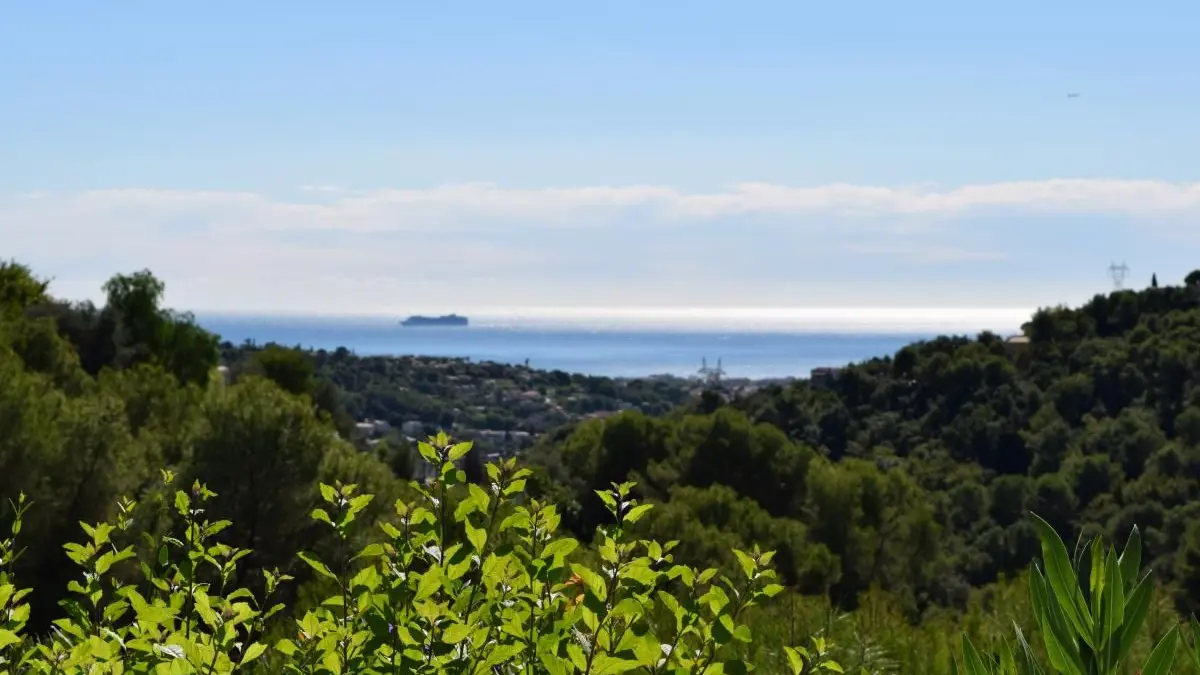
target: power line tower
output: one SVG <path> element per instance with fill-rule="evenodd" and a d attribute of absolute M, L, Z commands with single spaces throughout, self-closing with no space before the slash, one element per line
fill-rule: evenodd
<path fill-rule="evenodd" d="M 1129 270 L 1128 266 L 1124 262 L 1119 265 L 1114 262 L 1109 266 L 1109 273 L 1114 285 L 1114 290 L 1117 291 L 1123 290 L 1125 280 L 1128 276 Z"/>

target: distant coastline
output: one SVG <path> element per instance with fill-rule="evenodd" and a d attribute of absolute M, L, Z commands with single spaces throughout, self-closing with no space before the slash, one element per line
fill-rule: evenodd
<path fill-rule="evenodd" d="M 343 347 L 361 356 L 416 356 L 465 359 L 528 366 L 534 369 L 617 378 L 644 378 L 664 375 L 683 377 L 695 376 L 706 362 L 713 367 L 720 358 L 725 379 L 765 380 L 809 377 L 813 369 L 840 366 L 870 358 L 888 356 L 909 343 L 933 337 L 939 333 L 908 332 L 888 334 L 841 332 L 815 333 L 623 330 L 473 326 L 469 329 L 402 329 L 392 320 L 243 317 L 224 319 L 200 316 L 198 322 L 235 346 L 249 340 L 261 344 L 273 342 L 283 345 L 330 351 Z"/>

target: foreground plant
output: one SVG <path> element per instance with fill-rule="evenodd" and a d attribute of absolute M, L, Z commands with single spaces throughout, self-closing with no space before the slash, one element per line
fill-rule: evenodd
<path fill-rule="evenodd" d="M 963 665 L 968 675 L 1027 675 L 1055 673 L 1069 675 L 1117 675 L 1126 666 L 1130 649 L 1141 630 L 1150 605 L 1152 589 L 1148 571 L 1141 570 L 1141 537 L 1135 526 L 1119 557 L 1113 547 L 1095 538 L 1086 546 L 1078 546 L 1073 559 L 1055 530 L 1040 517 L 1034 516 L 1042 551 L 1042 566 L 1034 565 L 1030 578 L 1031 598 L 1048 664 L 1040 662 L 1019 626 L 1015 626 L 1016 650 L 1006 641 L 995 654 L 982 654 L 964 635 L 963 642 Z M 1178 638 L 1178 628 L 1174 627 L 1162 637 L 1138 672 L 1142 675 L 1165 675 L 1172 670 Z"/>
<path fill-rule="evenodd" d="M 16 502 L 9 502 L 14 515 L 8 536 L 0 540 L 0 675 L 7 675 L 24 666 L 26 650 L 22 633 L 30 615 L 30 606 L 22 601 L 31 590 L 17 588 L 12 572 L 15 563 L 21 556 L 23 549 L 18 548 L 16 538 L 20 534 L 24 515 L 29 507 L 25 494 L 20 494 Z"/>
<path fill-rule="evenodd" d="M 283 605 L 266 608 L 249 589 L 229 587 L 246 552 L 217 541 L 229 521 L 207 521 L 204 506 L 217 496 L 200 483 L 174 493 L 173 509 L 181 534 L 147 541 L 151 559 L 137 561 L 134 547 L 117 543 L 131 538 L 133 502 L 121 501 L 117 524 L 82 524 L 87 540 L 65 546 L 83 573 L 52 632 L 36 642 L 24 632 L 29 609 L 7 574 L 25 505 L 19 501 L 11 538 L 0 542 L 0 674 L 154 673 L 164 675 L 288 672 L 309 675 L 428 673 L 478 674 L 523 673 L 610 675 L 619 673 L 720 675 L 750 670 L 740 657 L 752 639 L 745 613 L 783 590 L 770 567 L 772 552 L 734 551 L 742 573 L 735 578 L 674 563 L 674 544 L 635 539 L 628 532 L 652 507 L 632 498 L 633 483 L 598 492 L 614 523 L 600 530 L 590 566 L 576 540 L 558 535 L 559 516 L 554 506 L 522 496 L 528 472 L 511 460 L 488 466 L 486 486 L 469 484 L 456 465 L 472 447 L 441 435 L 419 446 L 422 456 L 439 469 L 432 486 L 417 486 L 419 500 L 393 505 L 394 517 L 368 528 L 376 541 L 357 551 L 350 548 L 373 496 L 358 493 L 355 485 L 320 485 L 322 504 L 311 517 L 326 527 L 335 546 L 330 560 L 303 551 L 298 557 L 331 591 L 322 603 L 290 621 L 289 636 L 269 647 L 260 640 Z M 787 651 L 792 673 L 841 672 L 819 639 Z M 267 596 L 291 577 L 266 573 Z"/>

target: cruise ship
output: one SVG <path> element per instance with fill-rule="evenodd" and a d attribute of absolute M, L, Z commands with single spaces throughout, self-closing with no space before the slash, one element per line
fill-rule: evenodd
<path fill-rule="evenodd" d="M 400 326 L 411 327 L 464 327 L 468 326 L 468 318 L 454 314 L 450 314 L 437 317 L 429 317 L 417 315 L 411 316 L 400 322 Z"/>

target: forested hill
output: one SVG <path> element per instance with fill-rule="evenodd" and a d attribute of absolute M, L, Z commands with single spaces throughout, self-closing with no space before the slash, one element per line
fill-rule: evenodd
<path fill-rule="evenodd" d="M 32 589 L 33 626 L 39 630 L 59 615 L 69 579 L 79 579 L 79 569 L 64 552 L 63 546 L 84 536 L 80 523 L 91 525 L 116 517 L 121 499 L 127 539 L 140 548 L 141 535 L 153 537 L 180 531 L 169 498 L 177 488 L 200 480 L 221 497 L 204 515 L 215 520 L 227 518 L 237 523 L 220 534 L 225 545 L 252 550 L 234 582 L 251 584 L 269 569 L 295 570 L 303 585 L 311 577 L 295 567 L 298 547 L 322 550 L 330 545 L 329 537 L 308 515 L 319 498 L 318 482 L 350 481 L 379 496 L 364 518 L 379 518 L 406 489 L 384 463 L 338 439 L 328 410 L 264 377 L 251 377 L 226 385 L 216 375 L 218 337 L 195 325 L 190 316 L 160 307 L 164 285 L 149 272 L 114 276 L 105 286 L 106 302 L 100 307 L 50 297 L 46 283 L 21 264 L 0 262 L 0 532 L 8 533 L 20 494 L 30 505 L 14 551 L 0 550 L 4 572 Z M 298 591 L 291 589 L 285 599 L 294 600 Z M 153 559 L 156 551 L 139 551 Z"/>
<path fill-rule="evenodd" d="M 730 547 L 776 549 L 775 565 L 791 591 L 785 613 L 763 619 L 764 629 L 817 630 L 830 600 L 840 612 L 867 602 L 870 610 L 826 626 L 844 640 L 858 641 L 863 626 L 876 636 L 886 616 L 890 653 L 920 673 L 925 653 L 945 654 L 960 617 L 971 617 L 970 631 L 985 636 L 1010 627 L 1015 606 L 1010 585 L 988 583 L 1026 569 L 1038 546 L 1028 511 L 1037 511 L 1069 538 L 1084 529 L 1124 538 L 1135 523 L 1143 529 L 1149 560 L 1182 609 L 1191 611 L 1200 587 L 1200 430 L 1200 272 L 1179 286 L 1099 296 L 1083 307 L 1047 309 L 1032 316 L 1023 341 L 1004 336 L 948 337 L 906 347 L 894 356 L 846 367 L 825 380 L 769 389 L 726 403 L 712 394 L 655 416 L 637 410 L 576 422 L 546 433 L 521 459 L 533 470 L 528 489 L 558 505 L 563 523 L 587 543 L 608 517 L 595 491 L 629 478 L 641 496 L 659 503 L 637 526 L 658 541 L 677 540 L 680 560 L 740 573 Z M 388 395 L 391 361 L 364 361 L 354 366 L 381 369 L 370 377 L 308 362 L 294 350 L 262 350 L 253 367 L 227 381 L 216 375 L 220 340 L 182 314 L 160 307 L 163 284 L 147 272 L 112 277 L 102 307 L 56 299 L 26 267 L 0 262 L 0 499 L 25 493 L 33 503 L 21 536 L 26 552 L 11 569 L 33 587 L 34 620 L 39 625 L 58 615 L 62 591 L 77 572 L 61 546 L 80 535 L 79 525 L 116 517 L 120 497 L 134 498 L 131 538 L 180 530 L 161 500 L 178 486 L 201 480 L 220 496 L 206 517 L 232 519 L 221 538 L 232 547 L 251 549 L 236 583 L 252 584 L 275 567 L 298 576 L 284 600 L 304 603 L 312 574 L 297 564 L 296 550 L 328 551 L 334 542 L 308 517 L 320 498 L 318 484 L 345 480 L 378 497 L 360 519 L 378 521 L 409 487 L 379 454 L 358 451 L 334 432 L 350 421 L 345 410 Z M 672 394 L 646 389 L 636 394 L 657 405 Z M 12 521 L 12 509 L 0 505 L 0 528 Z M 1002 597 L 1004 617 L 993 612 Z"/>
<path fill-rule="evenodd" d="M 573 526 L 585 533 L 600 517 L 588 492 L 627 476 L 638 479 L 647 495 L 667 502 L 649 525 L 660 535 L 685 539 L 684 551 L 696 557 L 718 555 L 726 541 L 759 542 L 782 551 L 779 561 L 790 581 L 806 592 L 826 592 L 846 606 L 874 583 L 898 593 L 913 613 L 933 604 L 961 605 L 974 587 L 1026 569 L 1038 547 L 1027 511 L 1036 511 L 1070 537 L 1082 530 L 1123 538 L 1135 523 L 1144 529 L 1148 555 L 1161 578 L 1176 584 L 1179 603 L 1189 612 L 1200 595 L 1200 385 L 1200 273 L 1193 273 L 1183 285 L 1098 295 L 1082 307 L 1040 309 L 1024 327 L 1024 336 L 945 337 L 908 346 L 894 355 L 846 367 L 826 381 L 767 389 L 718 409 L 655 419 L 633 414 L 581 424 L 548 440 L 532 452 L 547 493 L 575 504 Z"/>

